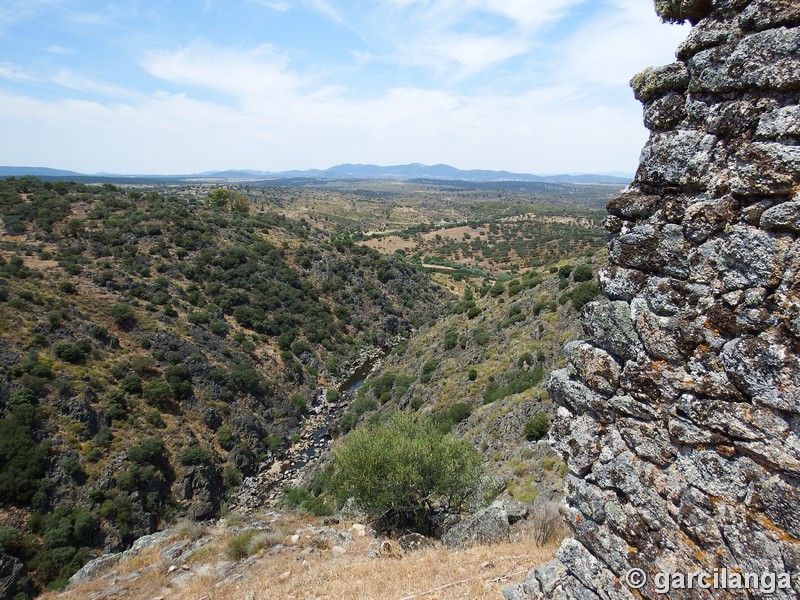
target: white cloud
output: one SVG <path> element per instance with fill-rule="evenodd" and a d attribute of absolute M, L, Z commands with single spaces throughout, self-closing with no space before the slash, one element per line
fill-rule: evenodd
<path fill-rule="evenodd" d="M 150 74 L 163 80 L 178 84 L 212 89 L 243 101 L 257 101 L 268 102 L 282 98 L 303 88 L 305 83 L 302 77 L 290 71 L 288 57 L 273 46 L 266 44 L 245 50 L 236 50 L 197 42 L 176 51 L 153 52 L 146 57 L 142 65 Z"/>
<path fill-rule="evenodd" d="M 121 86 L 110 85 L 92 80 L 67 69 L 59 71 L 53 78 L 52 81 L 64 87 L 78 91 L 115 97 L 131 97 L 131 91 Z"/>
<path fill-rule="evenodd" d="M 15 23 L 32 17 L 44 11 L 46 11 L 65 3 L 65 0 L 3 0 L 3 4 L 0 8 L 0 23 Z"/>
<path fill-rule="evenodd" d="M 47 52 L 51 54 L 58 55 L 67 55 L 74 54 L 76 50 L 64 46 L 56 45 L 51 45 L 44 49 Z"/>
<path fill-rule="evenodd" d="M 277 0 L 249 0 L 254 4 L 266 7 L 266 8 L 280 12 L 286 12 L 292 8 L 292 4 L 289 2 Z"/>
<path fill-rule="evenodd" d="M 561 58 L 556 64 L 563 77 L 589 84 L 614 85 L 626 86 L 634 74 L 649 66 L 665 64 L 674 61 L 674 51 L 688 33 L 689 26 L 662 25 L 650 3 L 633 0 L 614 0 L 613 9 L 573 34 L 562 42 L 560 50 Z"/>
<path fill-rule="evenodd" d="M 369 27 L 376 28 L 381 39 L 395 46 L 396 52 L 392 60 L 401 64 L 412 64 L 428 68 L 447 81 L 458 81 L 498 65 L 509 59 L 526 54 L 535 46 L 537 34 L 545 27 L 556 22 L 570 9 L 585 0 L 543 0 L 533 3 L 528 0 L 386 0 L 370 13 Z M 488 21 L 485 15 L 507 19 L 506 23 L 492 21 L 491 27 L 485 26 Z"/>
<path fill-rule="evenodd" d="M 0 62 L 0 78 L 21 82 L 30 82 L 35 81 L 35 78 L 28 73 L 20 66 L 9 62 Z"/>

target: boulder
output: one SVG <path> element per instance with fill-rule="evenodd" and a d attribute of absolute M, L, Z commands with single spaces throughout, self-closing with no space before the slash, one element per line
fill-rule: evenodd
<path fill-rule="evenodd" d="M 492 544 L 508 541 L 510 535 L 508 514 L 503 506 L 494 504 L 466 517 L 451 528 L 443 535 L 442 541 L 445 546 L 451 549 L 462 550 L 474 546 Z"/>

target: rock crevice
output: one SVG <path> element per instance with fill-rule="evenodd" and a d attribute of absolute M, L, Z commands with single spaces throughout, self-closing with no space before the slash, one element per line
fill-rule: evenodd
<path fill-rule="evenodd" d="M 644 120 L 651 133 L 633 184 L 609 204 L 609 266 L 599 277 L 607 299 L 587 305 L 582 316 L 588 340 L 567 346 L 568 367 L 552 374 L 548 388 L 559 408 L 550 439 L 569 467 L 563 513 L 574 534 L 559 549 L 556 561 L 533 570 L 525 581 L 505 588 L 506 599 L 621 599 L 665 597 L 656 575 L 730 572 L 777 576 L 775 588 L 671 587 L 669 598 L 796 598 L 800 593 L 800 268 L 800 5 L 796 0 L 656 0 L 656 10 L 665 21 L 690 21 L 695 25 L 670 66 L 648 69 L 632 79 L 634 93 L 644 106 Z M 632 569 L 641 569 L 647 580 L 638 588 L 628 575 Z"/>

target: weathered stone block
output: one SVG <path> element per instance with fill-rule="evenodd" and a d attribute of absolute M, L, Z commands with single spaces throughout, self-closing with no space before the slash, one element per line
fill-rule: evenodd
<path fill-rule="evenodd" d="M 746 394 L 761 405 L 800 415 L 800 360 L 790 349 L 779 345 L 772 345 L 754 336 L 748 336 L 726 343 L 720 358 L 728 377 Z"/>
<path fill-rule="evenodd" d="M 760 221 L 761 227 L 767 230 L 774 231 L 789 231 L 795 233 L 800 233 L 800 201 L 793 201 L 783 203 L 766 210 L 762 215 Z"/>
<path fill-rule="evenodd" d="M 759 31 L 782 26 L 795 26 L 800 25 L 800 5 L 794 0 L 755 0 L 744 9 L 739 19 L 739 25 L 742 29 Z"/>
<path fill-rule="evenodd" d="M 675 130 L 670 132 L 653 134 L 643 149 L 637 179 L 658 188 L 703 189 L 709 181 L 709 172 L 715 160 L 715 150 L 718 140 L 716 136 L 697 131 Z"/>
<path fill-rule="evenodd" d="M 598 341 L 597 345 L 603 348 L 625 360 L 634 360 L 645 351 L 639 339 L 632 320 L 630 307 L 626 302 L 618 301 L 613 301 L 607 303 L 595 302 L 589 303 L 584 310 L 584 326 L 591 338 Z"/>
<path fill-rule="evenodd" d="M 619 386 L 619 379 L 622 368 L 610 354 L 603 350 L 584 342 L 573 342 L 564 347 L 564 353 L 572 365 L 577 375 L 593 390 L 606 394 L 613 394 Z"/>
<path fill-rule="evenodd" d="M 687 61 L 691 78 L 688 89 L 692 93 L 719 93 L 757 89 L 765 89 L 791 91 L 800 88 L 800 28 L 778 28 L 757 33 L 744 37 L 732 51 L 726 47 L 717 47 L 698 52 Z"/>
<path fill-rule="evenodd" d="M 612 265 L 601 270 L 598 275 L 601 287 L 605 295 L 611 300 L 620 300 L 629 302 L 639 292 L 646 282 L 647 277 L 642 271 L 624 268 L 618 266 Z"/>
<path fill-rule="evenodd" d="M 729 183 L 731 192 L 743 196 L 780 196 L 792 193 L 800 183 L 800 147 L 771 142 L 756 142 L 742 145 L 732 156 L 728 166 L 730 173 Z"/>
<path fill-rule="evenodd" d="M 777 140 L 792 137 L 800 137 L 800 105 L 795 104 L 777 109 L 762 115 L 759 120 L 755 135 L 760 139 L 769 140 Z"/>

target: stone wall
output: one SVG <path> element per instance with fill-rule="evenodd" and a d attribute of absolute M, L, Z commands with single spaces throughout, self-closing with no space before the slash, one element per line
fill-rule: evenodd
<path fill-rule="evenodd" d="M 506 587 L 506 599 L 550 598 L 583 600 L 645 598 L 800 598 L 800 239 L 800 0 L 656 0 L 656 9 L 665 21 L 691 21 L 694 26 L 672 65 L 644 70 L 632 80 L 635 95 L 644 105 L 644 122 L 651 132 L 634 183 L 608 206 L 610 266 L 599 276 L 607 299 L 585 308 L 582 321 L 589 340 L 568 345 L 569 367 L 552 374 L 548 390 L 560 406 L 550 439 L 569 465 L 564 514 L 575 536 L 561 544 L 556 561 L 533 570 L 524 583 Z M 661 596 L 656 573 L 789 573 L 794 588 L 767 593 L 763 590 L 675 589 Z M 640 568 L 649 580 L 637 591 L 626 573 Z"/>

